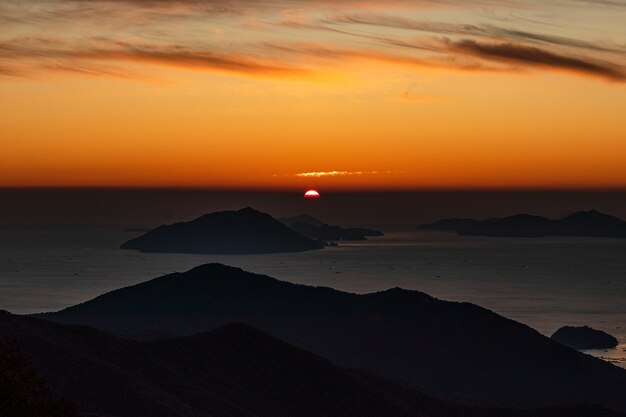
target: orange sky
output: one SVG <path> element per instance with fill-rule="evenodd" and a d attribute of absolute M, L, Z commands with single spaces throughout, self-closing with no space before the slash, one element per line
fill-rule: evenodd
<path fill-rule="evenodd" d="M 626 8 L 619 5 L 595 7 L 585 1 L 556 3 L 548 9 L 539 2 L 530 1 L 522 7 L 509 0 L 489 9 L 478 3 L 449 1 L 445 7 L 424 1 L 360 2 L 234 1 L 235 10 L 219 10 L 183 0 L 175 6 L 122 0 L 78 2 L 68 0 L 34 1 L 31 8 L 0 0 L 3 30 L 0 39 L 0 186 L 150 186 L 380 188 L 626 187 L 626 32 L 622 24 Z"/>

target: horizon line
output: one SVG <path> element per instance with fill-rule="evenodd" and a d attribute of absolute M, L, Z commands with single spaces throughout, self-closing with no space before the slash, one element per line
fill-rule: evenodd
<path fill-rule="evenodd" d="M 97 191 L 125 191 L 141 190 L 150 191 L 198 191 L 231 192 L 303 193 L 309 189 L 317 189 L 322 194 L 355 193 L 383 193 L 387 192 L 402 193 L 415 193 L 420 192 L 429 193 L 499 192 L 626 192 L 626 185 L 622 186 L 522 186 L 496 187 L 425 187 L 333 187 L 326 189 L 319 187 L 258 187 L 236 186 L 225 187 L 190 185 L 20 185 L 18 186 L 0 186 L 0 192 L 7 191 Z"/>

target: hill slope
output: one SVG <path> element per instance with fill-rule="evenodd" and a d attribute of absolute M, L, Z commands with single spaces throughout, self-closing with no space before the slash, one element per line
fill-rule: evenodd
<path fill-rule="evenodd" d="M 55 387 L 91 415 L 126 417 L 329 417 L 556 417 L 625 417 L 621 414 L 590 406 L 578 406 L 523 411 L 511 410 L 466 408 L 440 401 L 383 379 L 340 368 L 317 356 L 277 340 L 267 334 L 243 324 L 230 324 L 211 331 L 187 337 L 141 342 L 123 339 L 88 327 L 66 326 L 32 318 L 2 314 L 0 318 L 0 334 L 18 338 L 27 353 Z"/>
<path fill-rule="evenodd" d="M 153 329 L 170 333 L 189 334 L 214 328 L 232 321 L 244 322 L 269 332 L 281 339 L 345 366 L 362 369 L 401 380 L 421 390 L 450 400 L 471 404 L 523 407 L 533 407 L 584 402 L 626 411 L 626 371 L 600 360 L 560 345 L 530 328 L 472 304 L 441 301 L 419 292 L 396 289 L 365 295 L 350 294 L 330 289 L 293 284 L 217 264 L 209 264 L 181 273 L 171 274 L 143 283 L 111 292 L 88 302 L 55 313 L 43 314 L 44 318 L 66 323 L 89 324 L 105 329 L 129 333 Z"/>

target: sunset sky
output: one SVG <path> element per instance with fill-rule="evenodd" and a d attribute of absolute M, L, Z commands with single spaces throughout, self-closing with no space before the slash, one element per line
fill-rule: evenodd
<path fill-rule="evenodd" d="M 599 188 L 626 187 L 626 0 L 447 0 L 345 1 L 299 0 L 0 0 L 0 186 L 173 186 L 329 189 L 352 188 Z"/>

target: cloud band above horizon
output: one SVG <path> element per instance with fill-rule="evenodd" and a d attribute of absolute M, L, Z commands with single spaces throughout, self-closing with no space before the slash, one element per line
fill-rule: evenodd
<path fill-rule="evenodd" d="M 153 66 L 172 66 L 184 69 L 214 71 L 243 75 L 277 78 L 314 79 L 336 72 L 356 61 L 372 60 L 415 68 L 424 67 L 470 72 L 496 71 L 520 74 L 528 70 L 560 71 L 618 82 L 626 81 L 626 34 L 609 19 L 611 15 L 624 14 L 626 1 L 561 0 L 548 6 L 536 0 L 526 2 L 477 0 L 465 2 L 451 0 L 440 2 L 421 0 L 367 1 L 238 0 L 226 3 L 215 0 L 34 0 L 28 3 L 12 0 L 0 0 L 0 77 L 39 77 L 58 71 L 82 74 L 140 78 Z M 587 10 L 592 6 L 595 13 L 587 18 Z M 560 13 L 570 18 L 559 18 Z"/>

